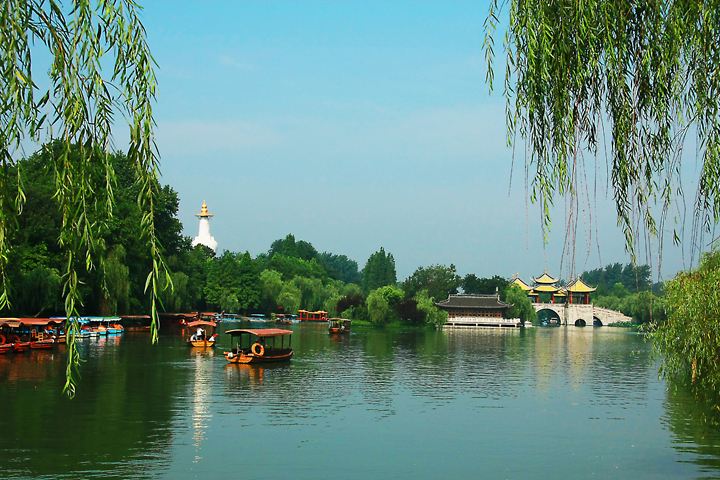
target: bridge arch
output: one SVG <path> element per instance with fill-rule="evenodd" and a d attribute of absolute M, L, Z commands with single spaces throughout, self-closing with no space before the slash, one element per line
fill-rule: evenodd
<path fill-rule="evenodd" d="M 542 308 L 537 311 L 537 319 L 540 325 L 545 326 L 560 326 L 562 323 L 562 318 L 560 314 L 555 309 L 549 308 Z"/>
<path fill-rule="evenodd" d="M 596 327 L 601 327 L 603 326 L 603 322 L 602 321 L 599 317 L 595 316 L 593 316 L 593 326 Z"/>
<path fill-rule="evenodd" d="M 585 327 L 586 325 L 586 321 L 583 319 L 577 319 L 574 323 L 575 326 L 578 327 Z"/>

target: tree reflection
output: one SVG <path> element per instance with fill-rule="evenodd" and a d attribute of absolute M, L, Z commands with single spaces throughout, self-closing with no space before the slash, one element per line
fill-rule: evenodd
<path fill-rule="evenodd" d="M 687 385 L 671 383 L 667 390 L 665 405 L 665 414 L 662 420 L 672 433 L 672 444 L 674 449 L 683 454 L 683 458 L 687 458 L 689 453 L 692 462 L 700 467 L 701 471 L 708 474 L 708 478 L 715 478 L 720 467 L 720 414 L 714 407 L 714 402 L 710 400 L 714 395 L 697 395 L 691 392 Z"/>
<path fill-rule="evenodd" d="M 147 341 L 104 342 L 103 346 L 83 340 L 86 362 L 77 398 L 70 400 L 61 395 L 65 361 L 62 349 L 56 352 L 32 352 L 9 357 L 0 364 L 0 402 L 4 408 L 0 423 L 3 432 L 0 441 L 4 477 L 52 475 L 57 478 L 61 472 L 76 478 L 87 476 L 83 472 L 106 471 L 108 476 L 129 477 L 137 474 L 137 463 L 152 461 L 154 468 L 161 467 L 172 438 L 170 426 L 176 400 L 188 381 L 187 369 L 167 368 L 177 357 L 177 351 L 159 346 L 151 349 Z"/>

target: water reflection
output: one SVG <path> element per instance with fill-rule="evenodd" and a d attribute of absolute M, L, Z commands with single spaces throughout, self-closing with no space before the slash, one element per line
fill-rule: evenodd
<path fill-rule="evenodd" d="M 718 443 L 718 428 L 720 424 L 717 408 L 710 402 L 695 396 L 681 385 L 672 385 L 668 388 L 665 403 L 665 413 L 662 419 L 671 431 L 674 448 L 681 454 L 688 454 L 683 461 L 689 461 L 699 466 L 704 478 L 717 478 L 720 467 L 720 443 Z"/>
<path fill-rule="evenodd" d="M 193 371 L 194 371 L 192 387 L 193 389 L 192 406 L 193 445 L 195 448 L 194 463 L 198 463 L 202 459 L 201 452 L 201 447 L 205 437 L 207 426 L 212 418 L 212 413 L 210 404 L 213 382 L 213 374 L 215 362 L 212 361 L 214 355 L 214 351 L 211 347 L 210 349 L 191 349 L 190 357 L 194 357 Z"/>
<path fill-rule="evenodd" d="M 235 476 L 241 462 L 244 475 L 265 478 L 335 476 L 343 478 L 380 477 L 406 478 L 471 477 L 482 471 L 489 477 L 539 478 L 550 469 L 560 477 L 647 478 L 711 476 L 720 472 L 720 434 L 705 423 L 693 399 L 676 392 L 665 393 L 647 344 L 636 334 L 614 329 L 572 328 L 514 330 L 379 330 L 355 328 L 349 336 L 329 336 L 324 325 L 295 325 L 293 338 L 294 358 L 291 363 L 262 365 L 228 365 L 221 354 L 223 337 L 217 351 L 188 349 L 180 336 L 165 332 L 158 346 L 151 346 L 146 334 L 82 341 L 85 362 L 79 396 L 70 402 L 59 395 L 64 372 L 63 351 L 0 357 L 0 402 L 7 410 L 0 420 L 0 461 L 4 477 L 130 477 L 138 475 L 171 478 Z M 560 454 L 544 455 L 542 445 L 549 445 Z M 341 463 L 328 450 L 346 452 Z"/>

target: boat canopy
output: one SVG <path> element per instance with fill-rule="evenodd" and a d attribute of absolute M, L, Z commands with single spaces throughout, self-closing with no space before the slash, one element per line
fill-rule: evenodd
<path fill-rule="evenodd" d="M 276 337 L 280 336 L 291 335 L 293 332 L 289 330 L 273 328 L 266 329 L 237 329 L 227 330 L 225 333 L 229 335 L 235 336 L 247 333 L 247 334 L 254 335 L 260 337 Z"/>
<path fill-rule="evenodd" d="M 22 326 L 45 326 L 51 324 L 61 324 L 65 323 L 65 319 L 37 318 L 2 318 L 0 321 L 0 326 L 7 326 L 11 328 L 18 328 Z"/>
<path fill-rule="evenodd" d="M 80 323 L 95 322 L 120 322 L 122 319 L 119 317 L 114 317 L 116 316 L 110 317 L 89 316 L 79 317 Z"/>
<path fill-rule="evenodd" d="M 217 327 L 217 323 L 212 321 L 196 320 L 198 321 L 194 321 L 186 323 L 186 327 L 192 328 L 200 326 L 210 326 L 214 328 Z"/>

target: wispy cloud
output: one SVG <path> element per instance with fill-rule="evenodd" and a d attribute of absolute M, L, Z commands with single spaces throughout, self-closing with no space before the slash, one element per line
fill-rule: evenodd
<path fill-rule="evenodd" d="M 188 156 L 204 156 L 210 154 L 234 154 L 273 146 L 281 140 L 278 133 L 269 127 L 253 122 L 237 120 L 224 121 L 220 120 L 207 121 L 195 120 L 187 121 L 167 121 L 158 123 L 158 145 L 163 156 L 173 155 Z"/>
<path fill-rule="evenodd" d="M 223 66 L 232 68 L 233 69 L 247 72 L 256 70 L 257 66 L 251 63 L 245 62 L 238 58 L 229 54 L 220 54 L 217 58 L 219 64 Z"/>

